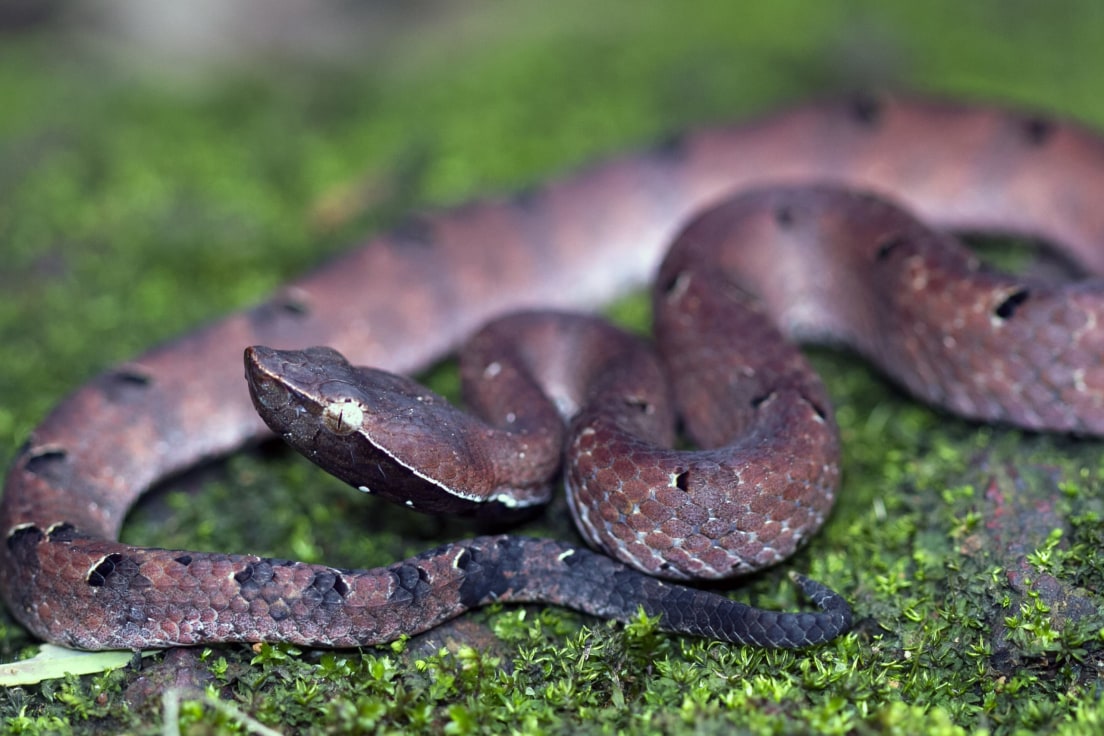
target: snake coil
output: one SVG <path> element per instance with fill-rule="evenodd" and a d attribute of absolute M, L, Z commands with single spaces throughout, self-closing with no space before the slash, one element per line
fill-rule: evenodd
<path fill-rule="evenodd" d="M 616 619 L 631 617 L 641 605 L 672 631 L 769 646 L 805 646 L 829 640 L 850 626 L 850 610 L 842 599 L 815 582 L 794 578 L 820 612 L 780 613 L 749 608 L 718 595 L 643 575 L 726 577 L 774 563 L 791 553 L 823 522 L 835 494 L 837 441 L 828 397 L 788 338 L 849 343 L 919 397 L 975 419 L 1098 435 L 1104 428 L 1104 318 L 1098 282 L 1051 286 L 987 272 L 946 231 L 985 230 L 1042 237 L 1092 274 L 1104 271 L 1104 141 L 1074 124 L 1002 110 L 923 101 L 865 99 L 804 106 L 734 127 L 700 131 L 655 151 L 604 163 L 514 199 L 492 200 L 430 215 L 374 240 L 285 288 L 269 300 L 108 370 L 66 398 L 36 428 L 9 470 L 0 507 L 0 591 L 13 614 L 38 637 L 88 650 L 262 640 L 329 646 L 371 644 L 422 630 L 492 600 L 549 602 Z M 574 515 L 596 546 L 630 564 L 561 542 L 496 535 L 448 545 L 388 567 L 355 571 L 259 557 L 139 548 L 116 541 L 126 511 L 145 490 L 169 474 L 229 452 L 267 432 L 241 380 L 241 351 L 246 345 L 254 399 L 269 424 L 351 481 L 376 491 L 382 475 L 403 475 L 395 498 L 438 511 L 487 503 L 507 508 L 537 502 L 547 487 L 546 468 L 521 480 L 499 471 L 565 430 L 576 461 L 566 472 Z M 386 442 L 370 443 L 374 468 L 325 449 L 384 432 L 403 439 L 412 426 L 369 431 L 375 401 L 437 404 L 436 399 L 400 379 L 370 377 L 387 389 L 366 400 L 324 393 L 343 382 L 327 371 L 368 374 L 350 363 L 406 373 L 424 367 L 486 321 L 518 308 L 591 308 L 651 276 L 678 227 L 683 233 L 658 270 L 654 300 L 661 363 L 632 358 L 627 369 L 605 362 L 604 349 L 622 338 L 537 322 L 537 333 L 567 329 L 567 356 L 587 342 L 597 358 L 514 364 L 501 357 L 471 359 L 473 383 L 492 385 L 533 370 L 552 387 L 551 411 L 575 416 L 569 425 L 529 423 L 496 391 L 487 395 L 493 429 L 446 412 L 412 425 L 457 421 L 454 444 L 411 442 L 421 466 Z M 635 371 L 672 373 L 674 395 L 702 452 L 637 464 L 670 438 L 666 388 L 637 388 Z M 466 488 L 445 459 L 479 434 L 516 435 L 471 453 L 488 472 Z M 559 368 L 574 361 L 590 375 L 573 387 Z M 295 391 L 292 368 L 315 372 L 327 367 Z M 726 495 L 712 483 L 720 475 L 736 482 Z M 332 351 L 300 349 L 321 342 L 332 346 L 350 361 Z"/>

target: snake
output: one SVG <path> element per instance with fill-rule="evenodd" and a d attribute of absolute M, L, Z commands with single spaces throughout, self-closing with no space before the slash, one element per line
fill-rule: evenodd
<path fill-rule="evenodd" d="M 1091 279 L 1055 285 L 991 271 L 950 233 L 993 232 L 1041 239 L 1089 274 L 1104 272 L 1104 140 L 1086 126 L 1033 112 L 923 98 L 869 95 L 799 104 L 746 121 L 683 133 L 650 149 L 599 162 L 522 192 L 414 217 L 276 291 L 270 298 L 105 370 L 59 402 L 15 455 L 0 499 L 0 591 L 14 617 L 41 639 L 80 649 L 127 649 L 228 642 L 286 642 L 323 647 L 362 647 L 425 631 L 472 608 L 496 601 L 558 605 L 625 622 L 642 610 L 672 632 L 758 646 L 807 647 L 829 642 L 850 628 L 853 613 L 843 597 L 801 574 L 791 576 L 817 611 L 764 611 L 689 581 L 730 578 L 777 564 L 806 543 L 829 514 L 839 486 L 839 439 L 827 393 L 794 343 L 839 343 L 863 355 L 911 394 L 972 420 L 1080 434 L 1104 431 L 1104 333 L 1101 285 Z M 568 507 L 592 546 L 501 533 L 452 543 L 383 568 L 356 570 L 250 555 L 136 547 L 117 540 L 127 510 L 148 488 L 188 468 L 226 455 L 276 432 L 305 455 L 361 489 L 434 514 L 484 509 L 508 517 L 542 503 L 559 472 L 573 494 Z M 482 419 L 460 411 L 406 378 L 469 340 L 475 346 L 461 364 Z M 653 279 L 654 345 L 582 315 Z M 700 449 L 671 451 L 678 421 Z"/>

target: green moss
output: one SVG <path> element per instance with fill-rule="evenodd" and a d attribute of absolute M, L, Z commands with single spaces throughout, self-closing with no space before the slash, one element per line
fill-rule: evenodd
<path fill-rule="evenodd" d="M 451 202 L 540 180 L 551 173 L 690 125 L 757 112 L 778 101 L 880 83 L 1030 102 L 1104 122 L 1099 87 L 1101 4 L 1088 1 L 1050 5 L 1042 17 L 995 2 L 704 2 L 677 8 L 655 0 L 598 4 L 571 1 L 558 6 L 496 6 L 469 44 L 433 27 L 391 42 L 395 64 L 277 64 L 267 73 L 226 73 L 179 90 L 73 52 L 56 36 L 6 37 L 0 47 L 0 303 L 0 459 L 5 465 L 51 405 L 95 371 L 250 300 L 415 207 Z M 692 731 L 702 733 L 1092 732 L 1101 726 L 1097 664 L 1103 644 L 1099 614 L 1080 614 L 1102 585 L 1102 461 L 1095 443 L 974 426 L 918 406 L 849 358 L 817 352 L 814 359 L 829 381 L 846 447 L 844 489 L 830 524 L 791 563 L 740 585 L 735 598 L 787 609 L 800 604 L 784 572 L 796 568 L 846 593 L 856 606 L 856 631 L 815 652 L 769 652 L 663 636 L 646 619 L 620 627 L 555 609 L 502 606 L 465 617 L 466 629 L 365 651 L 319 652 L 279 646 L 213 648 L 195 655 L 208 678 L 198 692 L 123 706 L 157 666 L 0 692 L 0 717 L 10 733 L 154 731 L 167 712 L 190 732 L 311 731 L 591 733 Z M 131 542 L 272 554 L 356 566 L 380 565 L 474 531 L 462 522 L 436 522 L 375 505 L 278 448 L 264 448 L 184 479 L 143 506 L 124 533 Z M 32 642 L 5 614 L 0 615 L 0 654 L 11 659 Z M 526 532 L 571 536 L 561 502 Z M 637 328 L 647 322 L 647 302 L 638 296 L 613 308 L 617 318 Z M 452 392 L 456 374 L 446 365 L 433 375 L 434 387 Z M 991 524 L 996 511 L 1025 520 L 1018 529 Z"/>

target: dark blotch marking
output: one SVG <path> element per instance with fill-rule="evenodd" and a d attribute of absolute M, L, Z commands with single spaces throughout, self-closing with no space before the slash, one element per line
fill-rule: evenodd
<path fill-rule="evenodd" d="M 906 237 L 896 233 L 885 238 L 878 244 L 875 256 L 877 262 L 882 262 L 886 260 L 893 251 L 904 245 L 907 241 Z"/>
<path fill-rule="evenodd" d="M 578 548 L 572 548 L 572 554 L 560 555 L 560 560 L 565 566 L 570 568 L 583 565 L 590 562 L 591 553 L 586 550 Z"/>
<path fill-rule="evenodd" d="M 116 570 L 123 560 L 123 555 L 119 553 L 113 553 L 104 558 L 100 563 L 89 572 L 86 578 L 88 585 L 95 587 L 102 587 L 107 584 L 108 579 Z"/>
<path fill-rule="evenodd" d="M 801 396 L 812 408 L 819 418 L 823 420 L 827 419 L 827 410 L 815 400 L 802 392 Z"/>
<path fill-rule="evenodd" d="M 415 605 L 426 598 L 432 591 L 428 581 L 428 576 L 424 569 L 414 564 L 401 564 L 390 568 L 400 589 L 409 593 Z"/>
<path fill-rule="evenodd" d="M 239 583 L 239 593 L 247 602 L 259 599 L 270 603 L 280 598 L 280 591 L 276 588 L 266 587 L 274 578 L 272 560 L 263 559 L 255 563 L 251 563 L 234 575 L 235 581 Z"/>
<path fill-rule="evenodd" d="M 290 610 L 285 602 L 281 600 L 282 601 L 275 601 L 268 606 L 268 614 L 271 619 L 278 622 L 288 618 L 291 614 Z"/>
<path fill-rule="evenodd" d="M 255 563 L 251 563 L 234 575 L 234 579 L 243 587 L 248 584 L 257 585 L 262 585 L 271 581 L 274 575 L 273 571 L 271 561 L 263 559 Z"/>
<path fill-rule="evenodd" d="M 689 137 L 685 132 L 678 132 L 666 136 L 662 138 L 648 150 L 647 157 L 661 164 L 677 163 L 684 159 L 687 152 Z"/>
<path fill-rule="evenodd" d="M 1023 123 L 1023 131 L 1028 144 L 1035 147 L 1040 147 L 1046 144 L 1052 136 L 1056 128 L 1055 123 L 1045 118 L 1036 116 L 1026 119 Z"/>
<path fill-rule="evenodd" d="M 1020 288 L 1008 295 L 994 310 L 994 314 L 1002 320 L 1006 320 L 1011 318 L 1019 307 L 1027 300 L 1030 294 L 1029 290 L 1025 288 Z"/>
<path fill-rule="evenodd" d="M 189 555 L 182 555 L 175 558 L 174 557 L 174 561 L 184 566 L 189 566 L 192 561 L 192 557 Z"/>
<path fill-rule="evenodd" d="M 461 605 L 469 609 L 497 600 L 511 589 L 511 581 L 505 573 L 507 569 L 513 570 L 513 588 L 524 588 L 526 584 L 524 575 L 519 573 L 519 569 L 524 567 L 524 555 L 519 541 L 507 539 L 496 543 L 500 550 L 496 558 L 487 557 L 480 548 L 466 547 L 456 560 L 455 566 L 466 574 L 458 592 Z"/>
<path fill-rule="evenodd" d="M 48 537 L 50 542 L 71 542 L 79 536 L 75 526 L 67 522 L 56 525 L 49 530 Z"/>
<path fill-rule="evenodd" d="M 334 591 L 343 598 L 347 596 L 350 591 L 349 584 L 345 581 L 344 577 L 339 574 L 335 574 L 335 578 L 333 586 Z"/>
<path fill-rule="evenodd" d="M 732 574 L 737 574 L 743 568 L 743 564 L 739 561 L 736 561 L 731 564 L 729 569 Z"/>
<path fill-rule="evenodd" d="M 323 571 L 316 574 L 309 587 L 321 603 L 331 605 L 342 604 L 349 590 L 348 586 L 340 575 L 333 571 Z"/>
<path fill-rule="evenodd" d="M 675 291 L 679 286 L 683 279 L 687 277 L 685 271 L 679 271 L 662 284 L 662 293 L 668 297 L 672 296 Z"/>
<path fill-rule="evenodd" d="M 103 376 L 101 385 L 106 397 L 113 403 L 124 403 L 138 399 L 144 395 L 153 382 L 153 377 L 130 367 L 112 371 Z"/>
<path fill-rule="evenodd" d="M 472 571 L 474 565 L 478 564 L 477 559 L 480 553 L 469 547 L 465 547 L 461 551 L 456 560 L 455 565 L 457 568 L 467 573 Z"/>
<path fill-rule="evenodd" d="M 310 306 L 304 301 L 287 294 L 281 294 L 272 299 L 255 307 L 249 311 L 249 318 L 250 322 L 260 334 L 272 337 L 272 330 L 279 331 L 289 320 L 298 321 L 308 316 L 310 312 Z"/>
<path fill-rule="evenodd" d="M 304 301 L 293 297 L 289 295 L 282 295 L 271 302 L 271 306 L 278 311 L 283 314 L 294 317 L 304 317 L 310 314 L 310 306 Z"/>
<path fill-rule="evenodd" d="M 677 488 L 685 492 L 689 491 L 689 472 L 685 470 L 678 473 L 675 480 L 675 484 Z"/>
<path fill-rule="evenodd" d="M 774 392 L 772 391 L 752 398 L 750 404 L 753 409 L 757 409 L 764 403 L 774 396 Z"/>
<path fill-rule="evenodd" d="M 794 223 L 796 218 L 793 209 L 787 205 L 780 205 L 775 209 L 774 214 L 775 221 L 778 226 L 784 229 L 791 227 Z"/>
<path fill-rule="evenodd" d="M 391 230 L 388 237 L 401 247 L 411 247 L 428 248 L 432 246 L 435 241 L 433 224 L 427 217 L 412 217 Z"/>
<path fill-rule="evenodd" d="M 18 571 L 22 575 L 34 576 L 42 569 L 43 563 L 40 559 L 40 545 L 46 537 L 40 528 L 34 525 L 28 525 L 13 530 L 7 537 L 6 542 L 7 552 L 10 558 L 11 569 Z M 13 602 L 20 600 L 27 602 L 32 590 L 21 591 L 15 590 L 13 594 Z"/>
<path fill-rule="evenodd" d="M 509 198 L 509 205 L 514 208 L 522 212 L 527 213 L 540 210 L 540 205 L 543 198 L 543 191 L 540 187 L 534 186 L 530 186 L 512 193 Z"/>
<path fill-rule="evenodd" d="M 51 448 L 37 451 L 26 460 L 24 467 L 26 471 L 43 479 L 54 485 L 63 484 L 68 481 L 71 471 L 67 460 L 68 456 L 66 451 L 62 449 Z"/>
<path fill-rule="evenodd" d="M 848 111 L 851 118 L 856 122 L 867 127 L 875 127 L 880 121 L 883 110 L 881 102 L 874 97 L 867 95 L 858 95 L 850 100 L 848 107 Z"/>
<path fill-rule="evenodd" d="M 26 545 L 29 549 L 38 543 L 46 537 L 38 527 L 33 525 L 17 529 L 8 536 L 6 541 L 7 549 L 13 551 Z"/>

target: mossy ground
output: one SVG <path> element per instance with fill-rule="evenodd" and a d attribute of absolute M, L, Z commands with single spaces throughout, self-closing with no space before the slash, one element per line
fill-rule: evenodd
<path fill-rule="evenodd" d="M 909 88 L 1037 105 L 1103 125 L 1104 9 L 1099 3 L 803 2 L 570 2 L 473 5 L 461 14 L 467 40 L 436 23 L 406 29 L 359 59 L 281 63 L 194 79 L 140 73 L 144 60 L 94 52 L 52 29 L 0 39 L 0 460 L 5 465 L 51 405 L 95 371 L 265 294 L 270 288 L 416 207 L 452 202 L 528 184 L 576 164 L 712 120 L 745 116 L 784 101 L 868 87 Z M 517 607 L 485 610 L 431 637 L 363 651 L 319 653 L 284 647 L 227 647 L 176 653 L 166 664 L 0 692 L 0 714 L 8 732 L 156 732 L 167 715 L 187 732 L 259 731 L 259 722 L 284 732 L 372 731 L 393 732 L 1099 733 L 1104 727 L 1101 699 L 1102 467 L 1098 442 L 978 427 L 920 407 L 848 357 L 816 352 L 836 403 L 846 451 L 843 496 L 826 529 L 790 563 L 740 586 L 733 595 L 766 606 L 798 606 L 784 569 L 798 569 L 849 595 L 858 616 L 855 632 L 815 652 L 766 652 L 657 634 L 647 622 L 614 626 L 559 610 Z M 436 522 L 380 507 L 277 448 L 265 447 L 184 479 L 143 505 L 124 533 L 134 543 L 265 553 L 359 567 L 386 563 L 472 531 L 458 522 Z M 9 661 L 35 644 L 4 612 L 0 614 L 0 656 Z M 526 531 L 568 535 L 561 505 Z M 628 301 L 617 313 L 639 325 L 639 302 Z M 208 696 L 171 696 L 182 685 L 198 685 Z M 446 365 L 433 378 L 439 387 L 454 381 Z"/>

